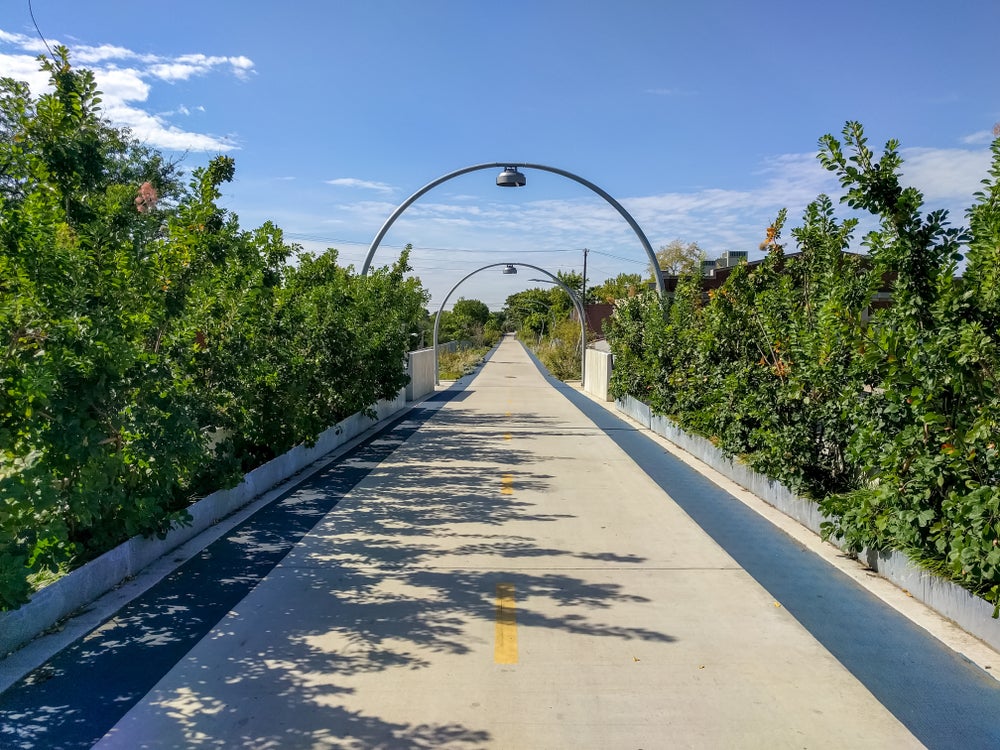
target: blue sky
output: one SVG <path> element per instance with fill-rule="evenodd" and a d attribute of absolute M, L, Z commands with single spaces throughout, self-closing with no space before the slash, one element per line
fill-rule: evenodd
<path fill-rule="evenodd" d="M 750 249 L 752 257 L 777 209 L 787 206 L 793 227 L 806 204 L 820 192 L 838 195 L 837 182 L 815 162 L 817 140 L 852 119 L 861 120 L 875 146 L 895 137 L 902 142 L 907 181 L 924 191 L 929 208 L 949 208 L 958 224 L 988 166 L 991 130 L 1000 117 L 996 43 L 1000 6 L 996 0 L 873 0 L 836 2 L 619 0 L 603 3 L 543 0 L 488 3 L 435 0 L 298 0 L 294 2 L 210 0 L 130 3 L 101 0 L 33 0 L 34 17 L 48 42 L 69 45 L 76 63 L 96 71 L 110 118 L 193 168 L 220 152 L 235 157 L 238 174 L 223 198 L 247 229 L 271 219 L 307 249 L 338 248 L 342 261 L 360 267 L 370 243 L 393 209 L 420 187 L 466 165 L 504 161 L 545 164 L 578 174 L 612 194 L 634 216 L 655 248 L 677 238 L 698 242 L 710 257 L 729 249 Z M 413 269 L 432 294 L 431 310 L 460 278 L 486 263 L 525 262 L 550 270 L 580 270 L 585 246 L 591 285 L 621 272 L 645 272 L 646 257 L 634 233 L 607 203 L 570 179 L 529 170 L 525 189 L 497 189 L 492 170 L 450 180 L 426 194 L 397 220 L 374 257 L 377 266 L 392 261 L 406 242 L 414 244 Z M 31 22 L 27 0 L 8 0 L 0 6 L 0 73 L 44 85 L 33 56 L 44 50 Z M 499 309 L 508 295 L 533 285 L 531 271 L 504 277 L 497 269 L 475 275 L 454 296 L 476 297 Z"/>

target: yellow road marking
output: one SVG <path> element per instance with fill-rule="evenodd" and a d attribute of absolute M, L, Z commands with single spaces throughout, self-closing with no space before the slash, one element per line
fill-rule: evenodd
<path fill-rule="evenodd" d="M 501 479 L 501 494 L 508 495 L 513 494 L 513 475 L 509 474 L 504 474 Z"/>
<path fill-rule="evenodd" d="M 510 440 L 512 439 L 512 435 L 509 433 L 507 433 L 503 436 L 505 440 Z"/>
<path fill-rule="evenodd" d="M 511 583 L 499 583 L 496 587 L 496 615 L 494 661 L 498 664 L 516 664 L 518 660 L 515 597 L 515 586 Z"/>

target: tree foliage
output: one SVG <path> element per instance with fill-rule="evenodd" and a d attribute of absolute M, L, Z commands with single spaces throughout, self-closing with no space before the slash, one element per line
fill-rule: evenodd
<path fill-rule="evenodd" d="M 251 231 L 242 230 L 235 215 L 219 207 L 220 185 L 234 178 L 234 160 L 218 156 L 183 184 L 176 166 L 101 119 L 100 98 L 91 72 L 70 67 L 67 49 L 58 48 L 54 59 L 39 58 L 50 77 L 51 92 L 34 99 L 24 83 L 0 78 L 0 430 L 0 607 L 16 606 L 29 596 L 32 575 L 71 567 L 136 534 L 160 534 L 186 518 L 186 507 L 197 494 L 233 482 L 240 472 L 318 434 L 325 427 L 398 391 L 407 378 L 400 364 L 426 296 L 416 280 L 406 278 L 406 255 L 394 266 L 361 278 L 336 264 L 335 251 L 314 259 L 284 242 L 281 231 L 270 223 Z"/>
<path fill-rule="evenodd" d="M 623 273 L 606 281 L 590 290 L 588 296 L 592 296 L 595 301 L 612 304 L 619 300 L 635 296 L 640 293 L 647 287 L 640 274 Z"/>
<path fill-rule="evenodd" d="M 655 253 L 662 273 L 667 276 L 680 276 L 700 271 L 701 261 L 705 258 L 705 254 L 696 242 L 687 243 L 680 239 L 675 239 L 666 245 L 660 247 Z M 653 279 L 653 270 L 651 266 L 647 268 L 649 278 Z"/>
<path fill-rule="evenodd" d="M 832 201 L 823 195 L 809 206 L 793 236 L 799 253 L 787 256 L 782 243 L 783 212 L 768 230 L 761 264 L 736 268 L 705 302 L 698 273 L 682 275 L 673 300 L 661 302 L 653 293 L 627 299 L 615 311 L 609 336 L 616 358 L 611 391 L 637 397 L 765 473 L 817 498 L 828 517 L 824 533 L 842 538 L 851 550 L 893 548 L 906 551 L 996 604 L 1000 604 L 1000 337 L 1000 277 L 1000 138 L 993 145 L 993 167 L 968 214 L 969 229 L 951 227 L 944 211 L 922 213 L 923 199 L 918 190 L 900 185 L 898 143 L 889 141 L 879 156 L 869 148 L 860 124 L 847 123 L 842 141 L 827 135 L 821 140 L 820 161 L 840 178 L 848 205 L 876 216 L 880 227 L 863 238 L 868 256 L 847 254 L 856 221 L 837 222 Z M 889 284 L 892 304 L 871 310 L 874 293 Z M 956 276 L 962 248 L 968 261 L 963 279 Z"/>
<path fill-rule="evenodd" d="M 468 342 L 477 347 L 493 344 L 499 337 L 499 327 L 487 305 L 483 301 L 463 298 L 456 302 L 451 311 L 443 311 L 439 328 L 439 341 L 446 342 L 453 341 Z"/>

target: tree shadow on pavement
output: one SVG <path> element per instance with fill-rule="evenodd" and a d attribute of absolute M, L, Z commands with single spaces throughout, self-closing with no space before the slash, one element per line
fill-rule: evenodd
<path fill-rule="evenodd" d="M 530 449 L 513 448 L 499 430 L 462 430 L 463 417 L 434 411 L 401 421 L 395 430 L 301 484 L 274 507 L 275 527 L 246 524 L 204 551 L 198 564 L 165 580 L 157 591 L 87 638 L 72 658 L 74 665 L 50 666 L 32 678 L 63 686 L 31 700 L 30 680 L 21 686 L 21 702 L 0 705 L 0 741 L 10 747 L 89 747 L 176 662 L 177 666 L 105 740 L 101 747 L 195 747 L 468 748 L 489 745 L 493 737 L 472 719 L 435 714 L 435 695 L 424 680 L 441 659 L 476 658 L 487 671 L 493 668 L 492 643 L 498 582 L 512 583 L 517 591 L 519 627 L 563 632 L 585 640 L 673 642 L 673 636 L 650 628 L 601 621 L 600 614 L 619 604 L 642 606 L 647 600 L 591 572 L 603 565 L 632 566 L 646 559 L 629 553 L 566 550 L 538 530 L 574 518 L 566 504 L 557 511 L 541 507 L 552 481 Z M 427 721 L 404 720 L 387 705 L 376 714 L 380 693 L 399 683 L 415 686 L 411 699 L 428 708 Z M 185 656 L 192 643 L 176 635 L 181 623 L 212 618 L 216 627 Z M 153 679 L 113 693 L 119 675 L 108 670 L 149 671 Z M 535 416 L 522 440 L 564 429 L 560 422 Z M 291 520 L 312 530 L 296 544 L 280 527 Z M 52 742 L 57 723 L 84 725 L 64 742 Z M 515 473 L 514 491 L 505 495 L 498 466 Z M 86 704 L 77 705 L 77 696 L 97 682 L 105 683 Z M 258 560 L 275 558 L 264 573 L 252 571 Z M 441 683 L 434 690 L 466 690 L 470 686 Z M 117 703 L 101 713 L 94 704 Z M 465 426 L 483 425 L 482 414 Z M 184 651 L 167 648 L 179 639 Z"/>

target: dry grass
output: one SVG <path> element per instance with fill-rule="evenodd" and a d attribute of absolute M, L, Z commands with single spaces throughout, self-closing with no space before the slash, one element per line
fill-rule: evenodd
<path fill-rule="evenodd" d="M 443 380 L 455 380 L 474 371 L 488 352 L 489 347 L 472 347 L 454 352 L 440 352 L 439 357 L 439 378 Z"/>

